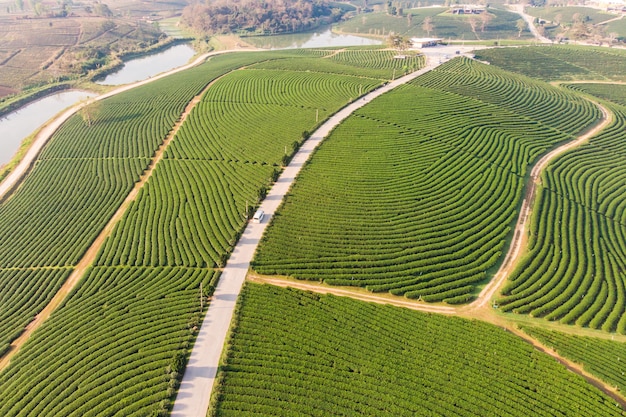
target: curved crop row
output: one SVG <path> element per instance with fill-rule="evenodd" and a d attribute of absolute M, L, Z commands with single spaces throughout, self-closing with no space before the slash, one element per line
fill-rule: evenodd
<path fill-rule="evenodd" d="M 572 134 L 579 132 L 588 126 L 600 117 L 600 112 L 596 106 L 578 95 L 566 90 L 560 89 L 532 79 L 523 77 L 513 77 L 508 73 L 496 67 L 483 65 L 466 58 L 451 61 L 448 65 L 441 66 L 420 78 L 419 84 L 461 94 L 508 109 L 518 114 L 542 123 L 542 128 L 551 127 L 558 130 Z"/>
<path fill-rule="evenodd" d="M 330 74 L 310 74 L 292 71 L 242 70 L 229 75 L 215 83 L 179 132 L 175 141 L 167 150 L 166 157 L 177 159 L 207 159 L 234 162 L 252 162 L 279 165 L 286 153 L 291 154 L 293 143 L 301 138 L 303 130 L 312 130 L 320 122 L 336 111 L 340 106 L 379 85 L 380 81 Z M 280 61 L 285 68 L 290 68 L 288 61 Z"/>
<path fill-rule="evenodd" d="M 97 115 L 89 127 L 78 114 L 64 124 L 50 140 L 32 169 L 17 189 L 0 203 L 0 347 L 1 351 L 22 332 L 25 327 L 55 293 L 71 269 L 76 264 L 122 202 L 148 165 L 151 157 L 187 104 L 211 80 L 242 65 L 263 59 L 266 55 L 254 54 L 239 54 L 216 57 L 207 64 L 102 101 Z M 9 269 L 24 269 L 17 272 Z"/>
<path fill-rule="evenodd" d="M 68 268 L 60 268 L 56 269 L 10 269 L 0 270 L 0 307 L 0 357 L 4 354 L 9 347 L 11 341 L 18 337 L 22 330 L 50 300 L 60 287 L 63 281 L 68 277 L 72 270 Z"/>
<path fill-rule="evenodd" d="M 71 296 L 19 352 L 6 370 L 0 373 L 0 416 L 69 416 L 122 415 L 126 416 L 167 415 L 186 361 L 186 348 L 190 345 L 200 315 L 199 286 L 203 282 L 204 297 L 211 292 L 217 276 L 212 266 L 223 264 L 253 208 L 279 172 L 279 164 L 286 162 L 305 136 L 328 115 L 344 105 L 361 90 L 365 93 L 382 81 L 334 74 L 305 74 L 291 70 L 290 64 L 306 58 L 283 59 L 291 54 L 282 52 L 255 55 L 257 60 L 281 59 L 283 71 L 248 70 L 234 71 L 213 83 L 201 103 L 194 108 L 147 182 L 106 241 L 96 261 L 96 265 L 78 285 Z M 313 106 L 322 106 L 316 122 Z"/>
<path fill-rule="evenodd" d="M 615 116 L 613 124 L 587 144 L 560 157 L 544 172 L 531 226 L 528 253 L 513 273 L 502 291 L 503 297 L 497 302 L 504 312 L 510 311 L 592 328 L 626 333 L 626 288 L 624 272 L 626 265 L 626 200 L 623 195 L 623 185 L 626 180 L 626 153 L 623 148 L 626 108 L 614 106 L 613 111 Z"/>
<path fill-rule="evenodd" d="M 454 62 L 380 98 L 360 110 L 335 130 L 319 149 L 294 186 L 263 240 L 252 267 L 260 273 L 289 275 L 298 278 L 324 281 L 330 284 L 367 287 L 370 291 L 384 291 L 426 301 L 465 302 L 470 300 L 477 284 L 486 280 L 501 256 L 521 195 L 527 167 L 539 155 L 558 142 L 572 138 L 568 133 L 557 130 L 555 126 L 570 126 L 559 122 L 559 115 L 568 120 L 574 114 L 582 117 L 575 102 L 568 108 L 566 97 L 555 89 L 535 83 L 528 93 L 535 95 L 526 105 L 534 107 L 557 102 L 565 109 L 550 118 L 554 127 L 518 114 L 525 110 L 509 99 L 509 94 L 520 94 L 520 80 L 501 71 L 494 77 L 488 67 L 460 61 L 473 75 L 469 78 Z M 471 81 L 479 82 L 482 69 L 486 80 L 480 88 L 493 99 L 489 103 L 448 91 L 451 86 Z M 588 110 L 580 123 L 589 125 L 596 113 Z"/>
<path fill-rule="evenodd" d="M 241 164 L 213 161 L 196 161 L 165 159 L 161 164 L 148 184 L 142 189 L 135 204 L 130 206 L 120 224 L 107 241 L 97 262 L 102 265 L 137 265 L 158 266 L 173 265 L 199 267 L 223 266 L 225 255 L 235 243 L 239 232 L 246 220 L 246 199 L 251 207 L 258 197 L 258 190 L 271 179 L 274 168 L 268 165 Z"/>
<path fill-rule="evenodd" d="M 177 352 L 183 352 L 192 342 L 199 319 L 199 288 L 201 281 L 206 289 L 215 283 L 217 272 L 207 269 L 169 268 L 95 268 L 89 271 L 80 286 L 66 301 L 61 309 L 37 332 L 36 339 L 12 361 L 10 371 L 0 374 L 0 416 L 53 416 L 70 415 L 91 416 L 114 415 L 146 415 L 146 408 L 167 399 L 177 385 L 182 369 L 176 362 Z"/>
<path fill-rule="evenodd" d="M 425 59 L 423 55 L 417 55 L 413 52 L 401 54 L 390 50 L 354 49 L 336 51 L 321 59 L 301 59 L 288 65 L 292 70 L 312 72 L 339 74 L 387 80 L 393 79 L 394 73 L 397 78 L 404 73 L 417 70 L 425 65 Z M 283 69 L 284 65 L 279 61 L 268 61 L 251 66 L 251 68 L 266 69 Z M 404 58 L 397 58 L 400 54 Z"/>
<path fill-rule="evenodd" d="M 447 416 L 536 416 L 621 415 L 621 409 L 609 398 L 552 359 L 510 333 L 487 323 L 437 315 L 429 315 L 399 308 L 366 303 L 346 298 L 315 294 L 263 285 L 248 284 L 243 291 L 232 337 L 220 375 L 215 407 L 210 416 L 237 416 L 252 413 L 259 416 L 289 416 L 293 415 L 326 416 L 432 415 Z"/>

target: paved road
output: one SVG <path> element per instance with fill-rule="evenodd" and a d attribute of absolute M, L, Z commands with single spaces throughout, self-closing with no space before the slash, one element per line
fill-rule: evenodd
<path fill-rule="evenodd" d="M 520 15 L 527 24 L 531 33 L 532 33 L 534 37 L 542 43 L 553 43 L 551 40 L 541 35 L 534 24 L 535 17 L 529 15 L 525 13 L 524 9 L 525 5 L 523 4 L 516 4 L 512 5 L 509 5 L 510 9 L 516 13 Z"/>
<path fill-rule="evenodd" d="M 259 224 L 250 222 L 236 246 L 222 274 L 201 327 L 173 408 L 172 417 L 205 417 L 224 344 L 237 300 L 256 248 L 269 220 L 279 206 L 299 172 L 313 151 L 331 131 L 335 127 L 355 111 L 377 97 L 401 85 L 434 68 L 446 60 L 445 55 L 452 58 L 456 51 L 466 52 L 470 49 L 457 46 L 429 48 L 424 50 L 429 60 L 425 68 L 391 82 L 347 106 L 324 123 L 303 145 L 274 185 L 260 207 L 266 214 L 264 221 Z"/>

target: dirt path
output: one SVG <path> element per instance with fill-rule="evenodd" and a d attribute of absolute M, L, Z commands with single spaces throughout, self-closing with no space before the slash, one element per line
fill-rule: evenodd
<path fill-rule="evenodd" d="M 419 311 L 449 315 L 455 315 L 459 313 L 456 308 L 449 306 L 427 304 L 423 302 L 413 301 L 406 298 L 390 295 L 382 294 L 378 295 L 363 289 L 339 287 L 333 287 L 326 284 L 271 276 L 264 276 L 252 273 L 246 278 L 252 282 L 269 284 L 285 288 L 288 287 L 323 294 L 331 294 L 379 304 L 387 304 Z"/>
<path fill-rule="evenodd" d="M 512 4 L 508 6 L 510 10 L 520 15 L 525 22 L 526 22 L 528 27 L 530 31 L 536 39 L 542 43 L 546 44 L 553 43 L 551 40 L 539 34 L 538 30 L 534 24 L 534 17 L 529 15 L 525 13 L 524 9 L 525 5 L 523 4 Z"/>
<path fill-rule="evenodd" d="M 613 116 L 607 109 L 598 103 L 594 103 L 601 111 L 603 116 L 598 124 L 575 140 L 562 145 L 543 156 L 532 168 L 526 194 L 524 198 L 510 247 L 501 266 L 493 278 L 482 291 L 477 299 L 467 306 L 461 309 L 462 313 L 467 314 L 478 309 L 492 307 L 487 304 L 502 286 L 518 262 L 520 257 L 525 251 L 527 243 L 527 228 L 538 185 L 540 185 L 540 175 L 548 164 L 565 152 L 581 145 L 604 129 L 612 122 Z"/>
<path fill-rule="evenodd" d="M 429 57 L 426 67 L 420 70 L 390 82 L 344 107 L 322 124 L 303 144 L 274 184 L 260 206 L 266 215 L 262 223 L 249 222 L 234 249 L 220 278 L 195 342 L 171 413 L 171 417 L 205 417 L 225 344 L 226 339 L 239 295 L 249 269 L 250 263 L 265 229 L 302 168 L 316 148 L 331 131 L 355 111 L 381 95 L 435 68 L 438 61 Z"/>
<path fill-rule="evenodd" d="M 0 372 L 9 364 L 11 359 L 36 330 L 49 318 L 52 313 L 64 300 L 84 275 L 87 270 L 94 262 L 98 253 L 115 226 L 121 219 L 131 203 L 135 200 L 140 190 L 146 183 L 152 175 L 157 164 L 163 157 L 165 151 L 192 110 L 200 101 L 205 92 L 221 77 L 219 77 L 204 88 L 202 92 L 190 101 L 170 132 L 156 151 L 150 163 L 123 202 L 87 250 L 75 267 L 73 271 L 53 298 L 35 318 L 26 327 L 23 333 L 11 343 L 9 350 L 0 359 Z"/>

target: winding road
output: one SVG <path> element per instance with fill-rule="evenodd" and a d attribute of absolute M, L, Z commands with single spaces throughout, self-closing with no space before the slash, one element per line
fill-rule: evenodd
<path fill-rule="evenodd" d="M 175 417 L 206 417 L 213 386 L 238 297 L 247 275 L 253 255 L 271 216 L 275 213 L 301 169 L 315 149 L 332 130 L 355 111 L 381 95 L 433 69 L 446 60 L 441 58 L 460 50 L 466 51 L 470 49 L 456 46 L 427 51 L 428 62 L 425 68 L 393 81 L 350 104 L 328 119 L 303 145 L 275 183 L 260 207 L 267 215 L 262 223 L 249 223 L 236 246 L 222 274 L 199 332 L 171 415 Z M 302 289 L 353 297 L 366 301 L 392 304 L 412 309 L 437 313 L 470 316 L 480 309 L 489 308 L 488 303 L 504 282 L 525 248 L 527 224 L 541 173 L 546 166 L 560 154 L 580 145 L 606 127 L 612 121 L 612 115 L 601 105 L 597 104 L 603 114 L 601 122 L 580 137 L 559 147 L 548 153 L 537 162 L 531 171 L 529 184 L 515 228 L 513 239 L 500 269 L 474 302 L 464 307 L 453 307 L 398 300 L 302 282 Z M 62 301 L 79 280 L 86 266 L 91 264 L 100 246 L 135 196 L 137 191 L 149 176 L 170 140 L 166 139 L 138 184 L 132 191 L 76 267 L 75 272 L 47 307 L 28 327 L 27 332 L 12 349 L 10 355 L 15 354 L 28 337 Z M 49 139 L 64 122 L 89 102 L 85 102 L 70 108 L 38 132 L 32 146 L 19 164 L 0 184 L 0 200 L 10 197 L 9 192 L 18 186 Z M 191 63 L 147 80 L 124 86 L 93 99 L 101 100 L 199 64 L 211 56 L 234 51 L 229 50 L 204 54 Z M 275 285 L 298 287 L 292 281 L 257 277 L 250 279 Z M 10 361 L 8 354 L 0 362 L 0 369 Z M 595 385 L 602 384 L 592 377 L 584 376 Z M 197 98 L 186 109 L 185 115 L 196 102 Z M 184 121 L 184 114 L 176 128 Z M 558 355 L 551 353 L 558 359 L 564 361 Z"/>
<path fill-rule="evenodd" d="M 300 171 L 315 149 L 332 130 L 355 111 L 381 95 L 433 69 L 444 61 L 440 57 L 450 54 L 457 50 L 469 51 L 469 47 L 465 48 L 456 46 L 435 48 L 427 52 L 427 65 L 422 69 L 393 81 L 371 92 L 340 110 L 315 131 L 295 155 L 290 163 L 284 170 L 260 206 L 266 217 L 262 223 L 249 223 L 237 244 L 220 278 L 192 351 L 172 412 L 171 417 L 205 417 L 208 407 L 221 356 L 238 297 L 246 277 L 253 255 L 270 218 L 276 211 Z"/>

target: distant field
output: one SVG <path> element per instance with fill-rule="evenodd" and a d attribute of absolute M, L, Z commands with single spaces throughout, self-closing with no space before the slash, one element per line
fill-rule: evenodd
<path fill-rule="evenodd" d="M 560 141 L 565 141 L 599 117 L 598 110 L 591 104 L 566 92 L 465 59 L 457 59 L 388 94 L 356 112 L 325 141 L 302 172 L 282 208 L 273 219 L 253 263 L 253 269 L 262 274 L 276 274 L 321 281 L 334 285 L 361 286 L 376 292 L 385 292 L 428 301 L 465 302 L 471 299 L 477 285 L 490 278 L 489 271 L 499 261 L 519 203 L 528 166 L 539 155 Z"/>
<path fill-rule="evenodd" d="M 572 46 L 552 46 L 540 46 L 513 48 L 488 49 L 476 51 L 477 59 L 484 60 L 509 71 L 520 73 L 531 77 L 548 81 L 559 80 L 603 80 L 626 81 L 626 51 L 612 48 L 599 48 Z"/>
<path fill-rule="evenodd" d="M 424 416 L 428 415 L 451 416 L 619 416 L 623 412 L 613 401 L 546 355 L 535 350 L 531 345 L 498 327 L 477 321 L 421 313 L 399 308 L 371 304 L 345 298 L 314 294 L 264 285 L 248 284 L 242 294 L 231 340 L 228 344 L 224 367 L 220 368 L 218 389 L 210 416 L 291 416 L 296 415 L 319 416 Z"/>
<path fill-rule="evenodd" d="M 52 83 L 84 73 L 91 69 L 103 66 L 107 61 L 106 56 L 110 51 L 123 52 L 137 50 L 156 42 L 158 33 L 146 25 L 131 21 L 94 16 L 79 16 L 63 18 L 55 18 L 17 19 L 13 16 L 0 14 L 0 92 L 14 93 L 26 87 Z"/>
<path fill-rule="evenodd" d="M 213 58 L 209 63 L 146 87 L 143 91 L 151 96 L 126 95 L 119 98 L 127 112 L 105 119 L 116 135 L 95 137 L 80 129 L 68 131 L 63 140 L 57 139 L 44 151 L 43 158 L 62 161 L 70 154 L 89 160 L 111 155 L 112 159 L 131 160 L 150 146 L 137 146 L 117 129 L 161 132 L 141 123 L 151 116 L 173 122 L 189 99 L 182 96 L 221 75 L 190 114 L 150 178 L 106 242 L 93 267 L 69 298 L 0 376 L 0 416 L 32 415 L 44 416 L 149 415 L 167 412 L 200 320 L 200 282 L 207 297 L 216 283 L 219 273 L 215 266 L 222 266 L 254 206 L 301 140 L 304 132 L 309 131 L 343 105 L 387 80 L 346 75 L 360 65 L 391 74 L 396 61 L 375 51 L 368 60 L 365 51 L 354 55 L 348 50 L 341 64 L 324 57 L 332 51 L 232 54 Z M 145 108 L 129 101 L 130 96 L 144 99 Z M 275 59 L 283 70 L 263 68 Z M 306 60 L 308 72 L 299 70 L 299 60 Z M 92 222 L 91 230 L 98 233 L 100 226 Z M 165 95 L 170 91 L 181 91 L 178 96 Z M 81 197 L 93 199 L 93 192 Z M 50 252 L 54 248 L 46 247 L 41 252 Z"/>
<path fill-rule="evenodd" d="M 492 40 L 513 38 L 517 39 L 528 39 L 533 37 L 528 31 L 522 32 L 522 37 L 518 38 L 518 31 L 515 25 L 520 16 L 508 11 L 489 7 L 488 11 L 491 18 L 483 30 L 479 22 L 475 32 L 472 31 L 468 16 L 453 15 L 447 12 L 448 8 L 429 8 L 403 9 L 405 16 L 401 17 L 389 15 L 385 12 L 380 12 L 360 14 L 347 21 L 336 26 L 335 31 L 344 32 L 366 34 L 385 36 L 391 31 L 397 34 L 413 37 L 427 37 L 428 33 L 422 29 L 424 18 L 431 17 L 433 29 L 429 36 L 457 40 Z"/>
<path fill-rule="evenodd" d="M 602 99 L 611 101 L 622 106 L 626 106 L 626 85 L 612 84 L 588 83 L 590 84 L 573 84 L 567 85 L 568 88 L 586 93 L 598 97 Z"/>
<path fill-rule="evenodd" d="M 591 24 L 597 24 L 619 16 L 616 14 L 611 14 L 594 8 L 574 6 L 572 7 L 550 7 L 525 7 L 525 12 L 530 15 L 536 17 L 552 22 L 555 21 L 566 24 L 571 24 L 574 20 L 574 15 L 578 14 L 585 21 Z"/>

